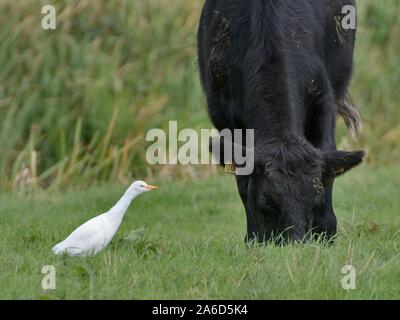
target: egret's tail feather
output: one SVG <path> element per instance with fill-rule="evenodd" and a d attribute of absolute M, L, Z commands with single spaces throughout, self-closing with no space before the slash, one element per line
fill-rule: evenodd
<path fill-rule="evenodd" d="M 65 249 L 62 242 L 56 245 L 52 248 L 52 252 L 57 255 L 60 255 L 65 253 Z"/>

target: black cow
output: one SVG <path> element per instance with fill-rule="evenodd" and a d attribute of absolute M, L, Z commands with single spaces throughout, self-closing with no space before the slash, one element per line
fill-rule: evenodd
<path fill-rule="evenodd" d="M 246 209 L 247 221 L 247 240 L 267 241 L 276 236 L 289 241 L 301 241 L 311 234 L 325 235 L 331 239 L 336 233 L 337 223 L 332 204 L 332 191 L 335 178 L 361 163 L 364 157 L 364 151 L 352 152 L 337 151 L 335 137 L 336 117 L 339 113 L 345 120 L 351 130 L 355 132 L 360 127 L 359 112 L 351 105 L 347 92 L 352 72 L 355 30 L 345 30 L 341 23 L 343 5 L 355 5 L 354 0 L 207 0 L 203 8 L 198 35 L 198 54 L 202 84 L 206 94 L 210 118 L 218 130 L 255 129 L 255 170 L 250 176 L 236 176 L 240 196 Z"/>

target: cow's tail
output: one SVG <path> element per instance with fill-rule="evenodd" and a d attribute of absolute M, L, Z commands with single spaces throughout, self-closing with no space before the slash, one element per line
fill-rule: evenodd
<path fill-rule="evenodd" d="M 338 111 L 339 115 L 343 118 L 345 123 L 353 137 L 357 137 L 361 133 L 362 129 L 362 120 L 360 112 L 354 104 L 349 94 L 347 93 L 343 100 L 338 104 Z"/>

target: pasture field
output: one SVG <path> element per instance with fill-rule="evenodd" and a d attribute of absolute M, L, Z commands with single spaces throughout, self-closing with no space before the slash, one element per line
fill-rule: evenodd
<path fill-rule="evenodd" d="M 338 121 L 337 147 L 344 150 L 364 149 L 369 153 L 367 164 L 338 180 L 335 191 L 335 205 L 340 224 L 338 239 L 333 246 L 315 242 L 284 247 L 244 245 L 245 215 L 232 177 L 186 166 L 150 166 L 146 161 L 146 133 L 153 128 L 166 129 L 170 120 L 177 120 L 180 128 L 211 129 L 199 80 L 196 52 L 196 34 L 202 1 L 196 0 L 68 0 L 52 0 L 57 12 L 57 30 L 45 31 L 41 28 L 41 7 L 49 1 L 1 0 L 0 5 L 0 203 L 0 299 L 329 299 L 400 299 L 400 194 L 400 107 L 399 72 L 400 0 L 358 0 L 358 32 L 351 95 L 363 114 L 364 133 L 357 140 L 350 138 L 342 120 Z M 109 209 L 122 194 L 124 188 L 135 176 L 158 185 L 163 189 L 139 197 L 131 206 L 119 231 L 110 246 L 97 256 L 84 259 L 54 256 L 50 249 L 84 221 Z M 341 287 L 342 267 L 353 264 L 357 272 L 357 290 L 346 291 Z M 44 291 L 41 286 L 45 264 L 56 268 L 56 290 Z"/>
<path fill-rule="evenodd" d="M 375 169 L 363 165 L 337 181 L 335 192 L 335 205 L 340 224 L 338 239 L 333 247 L 315 242 L 284 247 L 272 246 L 248 246 L 244 245 L 245 216 L 231 176 L 222 174 L 201 180 L 173 181 L 169 180 L 149 181 L 162 187 L 159 191 L 143 195 L 133 202 L 114 240 L 106 249 L 95 257 L 86 258 L 54 257 L 50 247 L 64 238 L 78 225 L 98 213 L 108 210 L 123 192 L 123 187 L 115 184 L 106 184 L 84 190 L 73 187 L 64 192 L 57 191 L 37 194 L 27 197 L 15 193 L 0 195 L 0 299 L 400 299 L 400 287 L 397 281 L 400 277 L 400 199 L 397 194 L 400 181 L 400 166 Z M 350 262 L 357 270 L 357 288 L 348 292 L 341 287 L 341 268 Z M 41 269 L 45 264 L 56 267 L 56 291 L 44 291 L 41 287 L 42 276 Z"/>

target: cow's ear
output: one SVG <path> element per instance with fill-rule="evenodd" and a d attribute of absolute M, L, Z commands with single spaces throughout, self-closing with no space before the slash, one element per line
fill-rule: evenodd
<path fill-rule="evenodd" d="M 327 151 L 323 153 L 324 163 L 324 174 L 328 176 L 338 177 L 338 176 L 342 175 L 356 166 L 362 163 L 365 156 L 365 152 L 363 151 L 348 152 L 344 151 Z"/>

